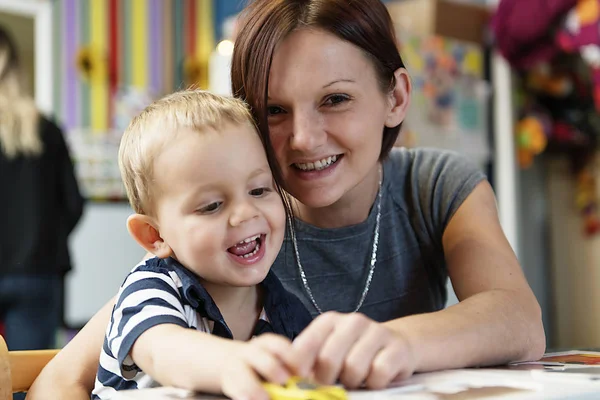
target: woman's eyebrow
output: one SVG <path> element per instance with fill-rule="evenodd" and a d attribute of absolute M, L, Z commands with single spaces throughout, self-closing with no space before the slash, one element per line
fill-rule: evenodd
<path fill-rule="evenodd" d="M 350 79 L 337 79 L 323 86 L 323 88 L 326 88 L 340 82 L 345 82 L 356 83 L 354 80 Z"/>

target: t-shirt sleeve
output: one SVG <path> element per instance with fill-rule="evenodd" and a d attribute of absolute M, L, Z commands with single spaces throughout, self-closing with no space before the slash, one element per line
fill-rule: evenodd
<path fill-rule="evenodd" d="M 455 213 L 478 184 L 487 179 L 481 167 L 466 157 L 455 152 L 432 149 L 420 149 L 412 152 L 413 156 L 410 177 L 411 190 L 421 212 L 422 221 L 430 236 L 437 244 L 441 245 L 442 236 L 448 224 Z"/>
<path fill-rule="evenodd" d="M 122 375 L 125 379 L 132 379 L 140 370 L 134 363 L 129 354 L 134 343 L 144 332 L 153 327 L 162 324 L 174 324 L 185 328 L 189 326 L 175 280 L 166 272 L 157 272 L 141 270 L 136 270 L 129 274 L 119 291 L 110 324 L 107 330 L 106 343 L 111 354 L 118 360 Z"/>

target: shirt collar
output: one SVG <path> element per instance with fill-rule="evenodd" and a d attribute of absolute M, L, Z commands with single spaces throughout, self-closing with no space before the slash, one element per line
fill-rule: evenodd
<path fill-rule="evenodd" d="M 176 272 L 182 284 L 181 291 L 184 300 L 202 315 L 215 322 L 221 324 L 226 327 L 224 319 L 217 305 L 201 283 L 198 276 L 174 259 L 170 257 L 162 260 L 168 267 Z M 284 290 L 283 286 L 276 277 L 273 271 L 269 270 L 268 274 L 260 284 L 264 289 L 263 311 L 266 315 L 268 320 L 272 320 L 272 312 L 280 305 Z M 230 329 L 226 328 L 227 332 Z"/>

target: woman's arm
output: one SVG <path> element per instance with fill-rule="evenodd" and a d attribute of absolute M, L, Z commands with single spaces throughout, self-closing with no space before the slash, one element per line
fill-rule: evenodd
<path fill-rule="evenodd" d="M 406 377 L 414 372 L 506 363 L 510 361 L 539 359 L 546 348 L 540 308 L 522 272 L 519 264 L 499 224 L 494 194 L 488 182 L 482 182 L 473 191 L 454 214 L 443 235 L 444 252 L 451 280 L 460 303 L 439 312 L 410 316 L 379 324 L 360 314 L 327 313 L 320 316 L 298 337 L 294 344 L 306 356 L 304 361 L 313 367 L 317 378 L 324 383 L 331 383 L 338 377 L 348 386 L 357 388 L 363 381 L 372 388 L 385 386 L 398 377 Z"/>
<path fill-rule="evenodd" d="M 94 315 L 83 328 L 45 367 L 35 381 L 27 394 L 26 400 L 60 399 L 89 400 L 93 388 L 105 331 L 109 321 L 114 302 L 114 297 Z"/>
<path fill-rule="evenodd" d="M 481 182 L 453 216 L 444 233 L 443 244 L 449 275 L 460 303 L 434 314 L 391 321 L 385 325 L 405 334 L 418 350 L 418 371 L 444 368 L 466 366 L 498 364 L 515 361 L 540 359 L 545 350 L 545 338 L 540 307 L 524 276 L 521 267 L 500 226 L 494 194 L 488 182 Z"/>

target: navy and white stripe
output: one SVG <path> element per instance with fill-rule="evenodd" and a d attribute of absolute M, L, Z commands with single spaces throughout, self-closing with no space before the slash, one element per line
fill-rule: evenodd
<path fill-rule="evenodd" d="M 153 258 L 135 267 L 126 278 L 119 291 L 109 324 L 107 328 L 94 389 L 92 399 L 107 399 L 114 395 L 116 390 L 120 390 L 152 387 L 158 385 L 134 363 L 129 354 L 134 343 L 143 332 L 159 324 L 173 324 L 209 333 L 213 331 L 212 326 L 219 322 L 223 332 L 231 337 L 231 333 L 224 323 L 222 316 L 204 289 L 193 275 L 174 260 L 163 260 Z M 257 325 L 261 327 L 261 331 L 272 331 L 264 310 Z M 198 308 L 199 303 L 204 304 L 207 299 L 214 308 L 211 313 Z"/>

